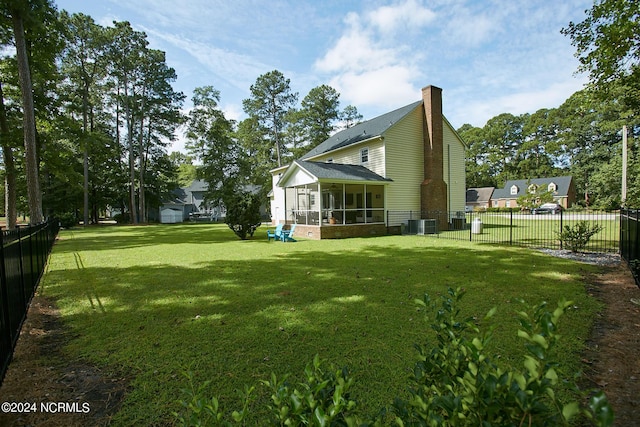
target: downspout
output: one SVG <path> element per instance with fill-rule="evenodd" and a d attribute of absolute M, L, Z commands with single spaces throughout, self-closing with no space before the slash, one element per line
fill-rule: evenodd
<path fill-rule="evenodd" d="M 448 203 L 448 207 L 449 215 L 451 215 L 451 189 L 452 185 L 451 180 L 451 148 L 450 144 L 447 144 L 447 172 L 448 178 L 447 185 L 448 195 L 447 199 Z"/>

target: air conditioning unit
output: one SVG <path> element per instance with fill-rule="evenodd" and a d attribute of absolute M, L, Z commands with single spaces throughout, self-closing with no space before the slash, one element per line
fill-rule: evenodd
<path fill-rule="evenodd" d="M 437 219 L 417 219 L 415 220 L 408 220 L 407 229 L 408 234 L 422 235 L 429 234 L 437 234 Z"/>

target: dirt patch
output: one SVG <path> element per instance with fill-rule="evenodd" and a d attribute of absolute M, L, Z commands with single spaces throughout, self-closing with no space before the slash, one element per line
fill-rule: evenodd
<path fill-rule="evenodd" d="M 61 350 L 73 336 L 63 325 L 53 302 L 37 294 L 33 300 L 12 361 L 0 391 L 0 402 L 36 403 L 37 411 L 33 413 L 13 414 L 0 413 L 0 426 L 103 426 L 109 424 L 113 415 L 118 411 L 127 390 L 128 382 L 126 378 L 111 375 L 83 361 L 69 359 Z M 604 390 L 615 412 L 615 426 L 637 425 L 640 415 L 635 401 L 640 394 L 640 292 L 625 265 L 603 266 L 601 272 L 587 278 L 587 290 L 605 303 L 606 307 L 596 320 L 593 332 L 584 355 L 584 376 L 589 386 Z M 41 411 L 41 403 L 49 404 L 59 402 L 68 404 L 65 410 L 52 414 Z"/>
<path fill-rule="evenodd" d="M 618 266 L 605 268 L 601 273 L 590 278 L 588 288 L 589 292 L 604 302 L 606 307 L 597 319 L 584 356 L 583 372 L 591 387 L 595 387 L 604 391 L 614 411 L 615 417 L 614 426 L 627 426 L 638 425 L 640 418 L 640 409 L 637 405 L 637 399 L 640 393 L 640 291 L 626 265 L 620 263 Z"/>
<path fill-rule="evenodd" d="M 120 407 L 125 394 L 128 382 L 126 378 L 109 376 L 97 368 L 81 361 L 68 359 L 61 350 L 71 338 L 71 332 L 63 326 L 58 312 L 53 302 L 37 294 L 33 299 L 10 365 L 0 391 L 0 402 L 12 402 L 16 404 L 12 410 L 19 410 L 23 412 L 0 413 L 0 426 L 99 426 L 108 425 L 112 417 Z"/>

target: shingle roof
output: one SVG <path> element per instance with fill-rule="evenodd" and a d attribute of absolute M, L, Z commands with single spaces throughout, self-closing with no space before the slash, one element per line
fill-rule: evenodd
<path fill-rule="evenodd" d="M 352 181 L 368 181 L 391 182 L 392 180 L 381 176 L 360 165 L 315 162 L 298 160 L 294 162 L 320 180 L 330 180 L 341 181 L 345 180 Z"/>
<path fill-rule="evenodd" d="M 321 154 L 381 135 L 390 127 L 423 103 L 421 100 L 395 110 L 341 131 L 332 136 L 301 157 L 302 161 Z"/>
<path fill-rule="evenodd" d="M 536 185 L 545 189 L 552 182 L 557 185 L 557 191 L 555 195 L 563 197 L 568 195 L 570 185 L 572 180 L 572 176 L 559 176 L 561 177 L 537 178 L 529 180 L 524 179 L 520 180 L 510 180 L 506 181 L 504 188 L 495 189 L 493 193 L 492 199 L 510 199 L 519 197 L 527 193 L 528 187 L 530 184 Z M 514 184 L 519 189 L 516 195 L 511 194 L 511 189 Z"/>
<path fill-rule="evenodd" d="M 472 203 L 489 202 L 491 198 L 495 188 L 493 187 L 482 187 L 478 188 L 470 188 L 466 190 L 466 203 Z"/>

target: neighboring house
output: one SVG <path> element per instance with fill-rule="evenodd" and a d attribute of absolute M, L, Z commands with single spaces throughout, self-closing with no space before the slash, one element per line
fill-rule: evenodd
<path fill-rule="evenodd" d="M 377 235 L 400 231 L 402 221 L 388 214 L 394 212 L 412 212 L 420 218 L 429 218 L 432 213 L 463 212 L 465 204 L 465 145 L 442 113 L 442 89 L 432 86 L 422 89 L 421 100 L 349 128 L 337 133 L 289 165 L 272 170 L 271 215 L 273 223 L 297 223 L 296 234 L 316 239 Z M 448 221 L 442 221 L 438 228 L 446 229 Z"/>
<path fill-rule="evenodd" d="M 200 220 L 211 221 L 223 220 L 226 215 L 226 209 L 222 206 L 216 206 L 207 204 L 204 199 L 205 194 L 208 190 L 208 183 L 203 180 L 195 180 L 187 187 L 182 187 L 177 189 L 172 192 L 172 200 L 165 202 L 160 209 L 160 223 L 175 223 L 189 220 L 196 221 Z M 257 192 L 261 187 L 248 185 L 243 187 L 244 191 Z M 261 206 L 261 216 L 266 217 L 266 206 Z"/>
<path fill-rule="evenodd" d="M 561 177 L 540 178 L 525 180 L 508 180 L 505 184 L 504 188 L 494 190 L 492 198 L 492 207 L 502 207 L 513 208 L 518 207 L 517 201 L 518 197 L 541 190 L 548 190 L 553 194 L 554 201 L 565 208 L 571 207 L 576 201 L 576 191 L 572 176 L 559 176 Z"/>
<path fill-rule="evenodd" d="M 470 188 L 466 190 L 466 205 L 465 203 L 466 210 L 482 210 L 486 209 L 491 206 L 491 200 L 495 187 L 479 187 L 477 188 Z"/>
<path fill-rule="evenodd" d="M 224 216 L 224 212 L 223 208 L 218 206 L 210 207 L 204 201 L 204 196 L 208 188 L 208 184 L 202 180 L 195 180 L 187 187 L 182 187 L 177 189 L 172 192 L 172 200 L 163 203 L 160 209 L 160 223 L 179 223 L 191 219 L 206 218 L 210 220 L 216 220 Z"/>

